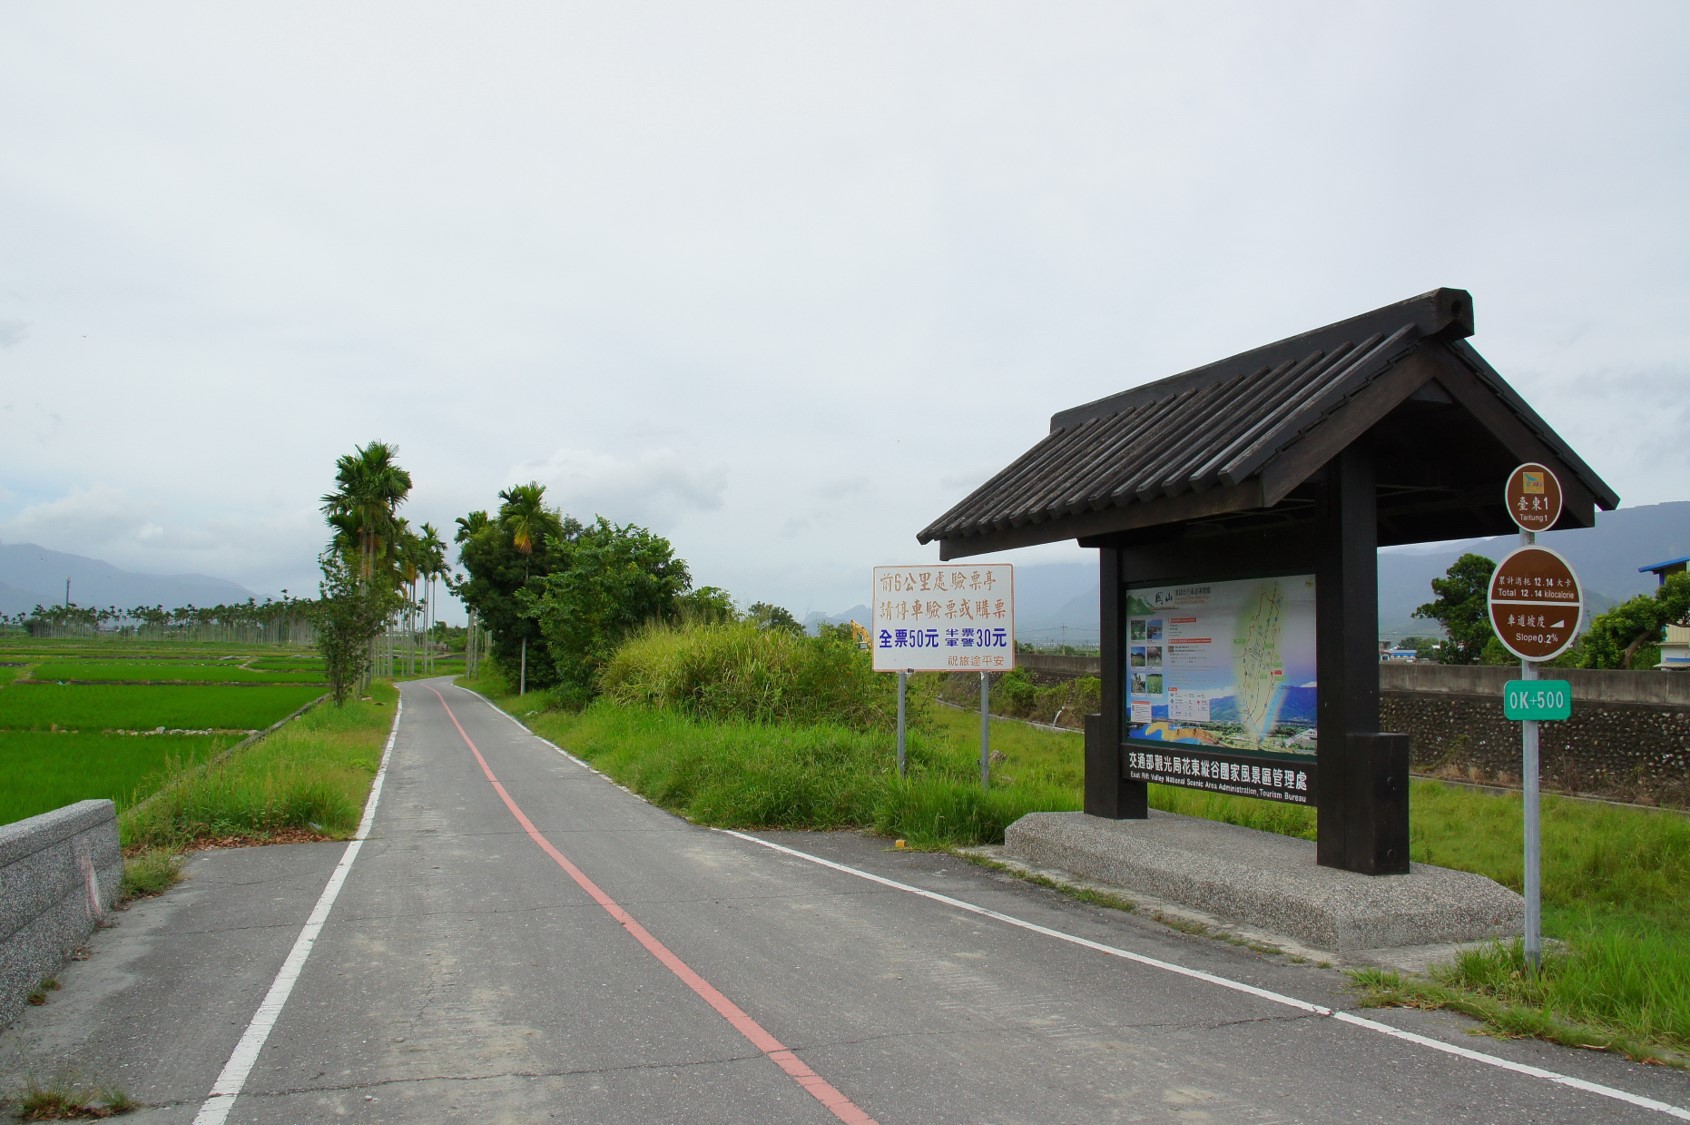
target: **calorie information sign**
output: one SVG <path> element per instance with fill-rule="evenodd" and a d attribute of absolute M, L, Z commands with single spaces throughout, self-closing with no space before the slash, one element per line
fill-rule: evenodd
<path fill-rule="evenodd" d="M 1488 600 L 1491 625 L 1505 648 L 1519 658 L 1534 662 L 1551 660 L 1570 646 L 1578 630 L 1583 601 L 1577 580 L 1569 564 L 1557 552 L 1541 546 L 1529 545 L 1517 548 L 1500 562 L 1491 576 Z"/>

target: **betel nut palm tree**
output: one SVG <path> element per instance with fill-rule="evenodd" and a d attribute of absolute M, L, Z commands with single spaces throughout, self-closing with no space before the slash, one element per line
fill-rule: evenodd
<path fill-rule="evenodd" d="M 398 567 L 405 524 L 396 514 L 412 487 L 411 474 L 396 463 L 397 446 L 382 441 L 373 441 L 336 460 L 335 491 L 322 496 L 322 510 L 333 532 L 331 548 L 351 565 L 355 558 L 359 586 L 367 591 L 376 583 L 396 590 L 400 581 Z"/>
<path fill-rule="evenodd" d="M 548 510 L 543 503 L 545 487 L 535 480 L 526 484 L 513 486 L 500 492 L 501 505 L 496 522 L 510 538 L 511 545 L 524 559 L 523 579 L 525 586 L 529 577 L 535 548 L 544 543 L 547 536 L 562 536 L 563 524 L 557 513 Z M 525 694 L 527 637 L 526 630 L 522 636 L 519 677 L 519 694 Z"/>
<path fill-rule="evenodd" d="M 425 584 L 425 606 L 423 628 L 425 638 L 432 636 L 433 619 L 436 613 L 435 592 L 436 582 L 446 571 L 446 546 L 437 529 L 425 521 L 421 526 L 421 534 L 419 542 L 419 559 Z M 431 645 L 425 649 L 425 666 L 431 673 L 433 666 L 433 650 Z"/>
<path fill-rule="evenodd" d="M 379 566 L 391 566 L 396 560 L 401 525 L 396 510 L 405 501 L 412 486 L 411 474 L 396 464 L 397 446 L 374 440 L 352 454 L 343 455 L 336 461 L 336 490 L 322 497 L 322 510 L 335 533 L 334 544 L 346 554 L 356 553 L 360 577 L 367 582 L 374 577 Z"/>

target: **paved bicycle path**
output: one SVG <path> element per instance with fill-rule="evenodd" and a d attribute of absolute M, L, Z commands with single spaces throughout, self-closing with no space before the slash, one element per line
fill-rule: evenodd
<path fill-rule="evenodd" d="M 759 838 L 883 877 L 880 883 L 733 835 L 693 827 L 631 796 L 444 680 L 403 685 L 404 710 L 372 826 L 287 1000 L 228 1110 L 228 1121 L 939 1122 L 1116 1120 L 1254 1122 L 1671 1120 L 1663 1112 L 1454 1056 L 1282 1002 L 1286 997 L 1337 1010 L 1348 1003 L 1340 975 L 1185 936 L 1132 916 L 1086 906 L 949 857 L 889 852 L 884 842 L 852 834 L 762 834 Z M 195 1121 L 347 848 L 322 843 L 197 855 L 182 888 L 132 909 L 62 976 L 66 987 L 0 1035 L 0 1073 L 44 1079 L 67 1063 L 149 1105 L 135 1122 Z M 1459 1019 L 1436 1013 L 1396 1012 L 1372 1017 L 1435 1038 L 1682 1106 L 1690 1102 L 1687 1076 L 1534 1043 L 1474 1042 Z M 930 897 L 939 894 L 1045 928 L 1045 933 Z"/>

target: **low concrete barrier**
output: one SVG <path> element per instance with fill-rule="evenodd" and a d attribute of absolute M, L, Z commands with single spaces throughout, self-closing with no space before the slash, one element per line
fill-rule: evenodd
<path fill-rule="evenodd" d="M 11 1021 L 25 1006 L 28 996 L 44 979 L 54 976 L 114 907 L 121 889 L 122 865 L 114 803 L 108 800 L 87 800 L 0 828 L 0 1027 Z"/>
<path fill-rule="evenodd" d="M 1147 820 L 1110 820 L 1081 813 L 1028 813 L 1009 826 L 1005 834 L 1005 854 L 1036 867 L 1050 868 L 1306 943 L 1317 951 L 1344 954 L 1506 938 L 1521 931 L 1525 902 L 1519 895 L 1482 876 L 1414 862 L 1409 873 L 1372 876 L 1317 865 L 1314 842 L 1153 810 Z"/>

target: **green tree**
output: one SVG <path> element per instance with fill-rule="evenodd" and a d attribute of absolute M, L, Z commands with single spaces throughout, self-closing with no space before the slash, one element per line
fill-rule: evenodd
<path fill-rule="evenodd" d="M 805 632 L 804 626 L 785 608 L 765 602 L 758 602 L 751 605 L 746 612 L 746 619 L 752 622 L 762 629 L 771 630 L 778 630 L 801 634 Z"/>
<path fill-rule="evenodd" d="M 323 577 L 320 583 L 320 599 L 310 608 L 317 647 L 323 658 L 335 704 L 339 708 L 370 670 L 374 654 L 370 642 L 399 605 L 399 595 L 392 585 L 367 580 L 358 572 L 356 562 L 342 551 L 332 548 L 318 556 Z"/>
<path fill-rule="evenodd" d="M 1415 636 L 1405 637 L 1397 644 L 1398 648 L 1414 650 L 1416 661 L 1435 661 L 1440 643 L 1434 638 Z"/>
<path fill-rule="evenodd" d="M 395 462 L 397 447 L 375 440 L 336 461 L 336 489 L 322 497 L 322 510 L 332 533 L 329 552 L 340 557 L 360 587 L 357 607 L 345 601 L 324 611 L 335 614 L 333 645 L 350 644 L 344 632 L 359 622 L 369 626 L 363 642 L 368 649 L 381 632 L 387 617 L 365 623 L 364 611 L 383 605 L 390 617 L 406 603 L 399 593 L 410 548 L 407 524 L 397 513 L 412 488 L 412 477 Z M 368 675 L 374 663 L 373 650 L 366 662 L 360 662 L 359 677 Z M 325 581 L 333 582 L 338 592 L 341 575 L 324 568 Z M 336 691 L 337 704 L 344 700 L 345 692 Z"/>
<path fill-rule="evenodd" d="M 397 512 L 412 487 L 412 477 L 394 461 L 398 447 L 379 441 L 372 441 L 352 454 L 343 455 L 336 463 L 336 490 L 322 496 L 322 509 L 334 533 L 335 547 L 357 558 L 360 577 L 370 580 L 378 570 L 395 562 L 400 528 Z"/>
<path fill-rule="evenodd" d="M 1437 649 L 1437 661 L 1447 664 L 1476 664 L 1482 659 L 1487 643 L 1495 637 L 1488 616 L 1488 595 L 1490 579 L 1497 565 L 1491 559 L 1475 553 L 1465 553 L 1448 568 L 1445 577 L 1430 581 L 1435 599 L 1413 610 L 1414 617 L 1437 621 L 1443 628 L 1447 639 Z"/>
<path fill-rule="evenodd" d="M 492 658 L 503 674 L 523 686 L 546 687 L 555 681 L 554 663 L 545 652 L 530 653 L 530 646 L 544 642 L 538 625 L 517 594 L 534 582 L 566 565 L 565 546 L 581 525 L 544 504 L 544 486 L 532 481 L 500 492 L 501 506 L 495 517 L 481 510 L 456 519 L 459 560 L 467 576 L 450 587 L 492 634 Z"/>
<path fill-rule="evenodd" d="M 704 625 L 732 623 L 739 620 L 739 614 L 729 593 L 720 587 L 705 586 L 691 591 L 680 598 L 680 615 L 682 620 L 690 624 Z"/>
<path fill-rule="evenodd" d="M 593 524 L 581 527 L 560 543 L 561 565 L 526 586 L 515 596 L 526 616 L 537 622 L 555 673 L 555 680 L 572 699 L 583 702 L 592 694 L 596 673 L 630 633 L 647 622 L 676 620 L 690 585 L 689 570 L 666 539 L 636 525 L 615 526 L 601 516 Z"/>
<path fill-rule="evenodd" d="M 1690 572 L 1670 575 L 1652 594 L 1639 595 L 1595 618 L 1588 632 L 1580 641 L 1576 656 L 1578 666 L 1590 668 L 1628 669 L 1635 667 L 1641 655 L 1651 667 L 1658 659 L 1658 643 L 1666 625 L 1690 621 Z M 1646 655 L 1650 650 L 1657 654 L 1652 659 Z"/>
<path fill-rule="evenodd" d="M 425 521 L 421 526 L 421 534 L 419 542 L 419 559 L 425 584 L 425 593 L 423 629 L 424 635 L 432 638 L 437 610 L 437 582 L 446 572 L 446 546 L 437 529 Z M 433 671 L 433 649 L 432 644 L 427 651 L 427 671 Z"/>
<path fill-rule="evenodd" d="M 550 536 L 562 536 L 562 519 L 543 504 L 544 487 L 536 481 L 502 490 L 498 523 L 510 537 L 511 545 L 523 559 L 524 589 L 532 575 L 532 565 L 535 549 Z M 525 693 L 527 681 L 528 648 L 534 623 L 530 617 L 525 619 L 519 632 L 519 667 L 518 672 L 519 694 Z"/>

